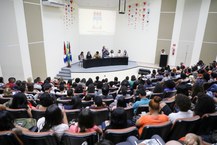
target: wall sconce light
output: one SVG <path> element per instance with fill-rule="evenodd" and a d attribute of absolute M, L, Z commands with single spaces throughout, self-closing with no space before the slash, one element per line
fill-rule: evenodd
<path fill-rule="evenodd" d="M 125 14 L 126 8 L 126 0 L 119 0 L 119 14 Z"/>

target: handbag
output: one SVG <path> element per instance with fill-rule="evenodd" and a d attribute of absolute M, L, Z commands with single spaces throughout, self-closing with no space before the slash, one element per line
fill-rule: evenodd
<path fill-rule="evenodd" d="M 14 122 L 16 122 L 14 123 L 22 127 L 29 129 L 35 126 L 36 126 L 36 119 L 30 118 L 18 118 L 17 120 L 16 118 Z"/>

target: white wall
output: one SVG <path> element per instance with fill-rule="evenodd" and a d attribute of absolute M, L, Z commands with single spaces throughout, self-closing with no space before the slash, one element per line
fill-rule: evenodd
<path fill-rule="evenodd" d="M 202 0 L 202 4 L 201 5 L 199 18 L 198 22 L 196 35 L 195 38 L 193 50 L 192 54 L 191 63 L 189 64 L 194 65 L 198 62 L 198 61 L 200 57 L 200 54 L 202 46 L 204 35 L 205 30 L 208 16 L 209 9 L 211 1 L 212 0 Z"/>
<path fill-rule="evenodd" d="M 63 19 L 64 17 L 64 7 L 58 8 L 52 7 L 42 6 L 42 14 L 43 32 L 44 38 L 46 66 L 47 66 L 47 75 L 51 77 L 55 77 L 56 75 L 60 70 L 60 68 L 66 66 L 63 61 L 64 55 L 64 41 L 69 41 L 71 44 L 71 49 L 73 60 L 73 62 L 75 62 L 77 57 L 76 57 L 79 52 L 74 50 L 79 48 L 78 47 L 78 32 L 77 28 L 78 28 L 77 24 L 77 20 L 75 22 L 72 26 L 66 29 Z M 77 19 L 77 7 L 75 13 Z"/>
<path fill-rule="evenodd" d="M 182 62 L 184 62 L 188 67 L 190 64 L 191 58 L 194 45 L 194 41 L 195 39 L 198 22 L 200 12 L 201 4 L 202 0 L 186 0 L 183 14 L 181 30 L 179 42 L 177 52 L 176 65 L 179 65 L 181 61 Z"/>
<path fill-rule="evenodd" d="M 154 1 L 151 0 L 146 2 L 150 2 L 150 21 L 149 25 L 145 25 L 145 26 L 144 30 L 140 29 L 135 30 L 128 27 L 128 17 L 127 19 L 128 12 L 124 15 L 118 15 L 117 18 L 116 32 L 115 41 L 115 48 L 118 49 L 126 49 L 128 52 L 130 60 L 132 60 L 140 62 L 152 63 L 153 64 L 155 60 L 155 55 L 157 42 L 158 28 L 160 15 L 161 1 L 162 0 L 156 0 Z M 127 3 L 127 7 L 129 3 L 134 3 L 136 2 L 132 0 Z"/>
<path fill-rule="evenodd" d="M 0 9 L 0 14 L 1 12 L 0 19 L 1 20 L 0 27 L 0 63 L 4 79 L 7 80 L 9 77 L 13 76 L 19 79 L 24 79 L 24 74 L 21 56 L 19 40 L 18 35 L 18 31 L 16 19 L 14 4 L 14 0 L 1 0 Z"/>
<path fill-rule="evenodd" d="M 28 44 L 27 34 L 25 18 L 24 11 L 23 0 L 14 0 L 15 16 L 16 16 L 17 28 L 19 43 L 20 45 L 21 59 L 23 67 L 23 73 L 25 81 L 28 77 L 32 77 L 32 72 L 30 60 L 30 56 Z"/>

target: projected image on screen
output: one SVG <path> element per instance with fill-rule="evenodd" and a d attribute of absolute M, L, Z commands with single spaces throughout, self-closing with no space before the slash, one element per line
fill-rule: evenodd
<path fill-rule="evenodd" d="M 116 13 L 115 11 L 105 10 L 86 9 L 85 9 L 79 9 L 79 30 L 80 34 L 85 35 L 114 35 L 115 31 L 115 27 Z"/>

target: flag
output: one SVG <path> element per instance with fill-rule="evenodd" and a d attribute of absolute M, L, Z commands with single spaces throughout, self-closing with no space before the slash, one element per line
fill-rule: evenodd
<path fill-rule="evenodd" d="M 69 48 L 69 53 L 70 61 L 72 61 L 72 57 L 71 53 L 70 42 L 69 43 L 69 47 L 68 50 Z"/>
<path fill-rule="evenodd" d="M 68 62 L 69 64 L 71 60 L 72 62 L 72 57 L 71 53 L 70 42 L 69 43 L 68 41 L 66 45 L 64 41 L 64 63 Z"/>
<path fill-rule="evenodd" d="M 65 64 L 67 61 L 67 54 L 65 42 L 64 43 L 64 60 L 63 58 Z"/>

